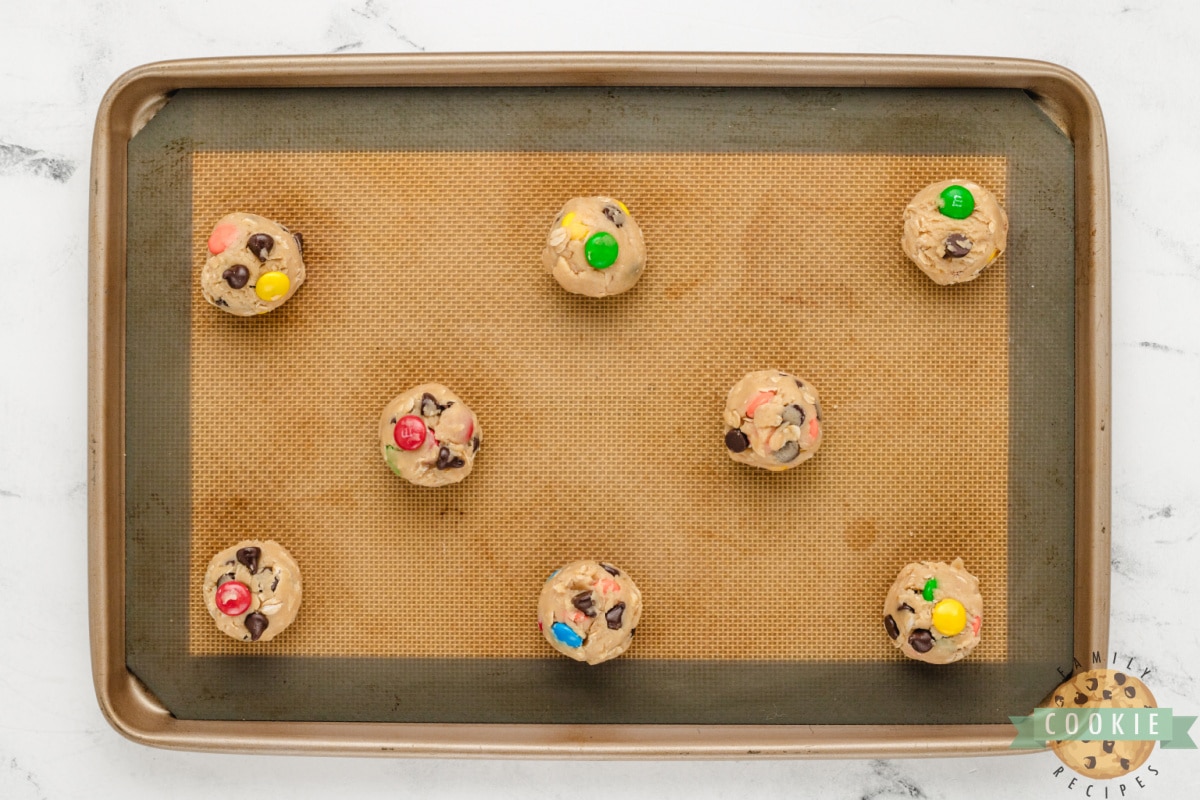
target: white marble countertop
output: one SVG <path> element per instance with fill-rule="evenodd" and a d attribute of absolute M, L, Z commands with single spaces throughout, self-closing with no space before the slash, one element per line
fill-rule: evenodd
<path fill-rule="evenodd" d="M 88 169 L 93 120 L 107 85 L 130 67 L 156 60 L 218 55 L 428 51 L 665 50 L 958 54 L 1021 57 L 1057 62 L 1082 74 L 1098 94 L 1109 129 L 1113 221 L 1113 549 L 1111 649 L 1140 668 L 1161 704 L 1194 715 L 1200 704 L 1192 669 L 1200 656 L 1200 629 L 1192 615 L 1200 603 L 1200 585 L 1191 574 L 1200 557 L 1200 413 L 1189 404 L 1200 399 L 1200 229 L 1189 185 L 1200 180 L 1200 40 L 1200 5 L 1182 0 L 1018 0 L 1005 4 L 941 0 L 904 4 L 892 0 L 722 3 L 706 0 L 605 4 L 463 0 L 451 5 L 377 0 L 166 3 L 149 0 L 41 1 L 0 7 L 0 218 L 5 251 L 0 263 L 0 285 L 16 296 L 0 318 L 0 642 L 0 798 L 147 797 L 207 798 L 235 792 L 273 796 L 502 797 L 563 796 L 581 781 L 596 781 L 607 796 L 654 797 L 992 798 L 1085 796 L 1087 782 L 1053 774 L 1059 762 L 1048 752 L 1011 757 L 884 761 L 587 762 L 391 760 L 214 755 L 154 750 L 128 742 L 107 726 L 94 699 L 88 650 L 86 575 L 86 369 Z M 1147 769 L 1091 789 L 1091 797 L 1118 796 L 1170 799 L 1194 795 L 1200 760 L 1194 751 L 1157 749 Z"/>

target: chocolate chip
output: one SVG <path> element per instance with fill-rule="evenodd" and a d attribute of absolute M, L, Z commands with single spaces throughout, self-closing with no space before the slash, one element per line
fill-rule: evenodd
<path fill-rule="evenodd" d="M 249 279 L 250 275 L 248 268 L 242 265 L 234 265 L 223 272 L 222 277 L 232 289 L 241 289 L 246 285 Z"/>
<path fill-rule="evenodd" d="M 217 298 L 215 302 L 219 306 L 228 307 L 228 303 L 222 298 Z"/>
<path fill-rule="evenodd" d="M 257 233 L 250 236 L 247 241 L 247 248 L 262 262 L 266 260 L 274 245 L 274 238 L 268 234 L 262 233 Z"/>
<path fill-rule="evenodd" d="M 1126 697 L 1131 699 L 1136 696 L 1136 689 L 1132 686 L 1128 686 L 1124 689 L 1124 693 Z"/>
<path fill-rule="evenodd" d="M 293 236 L 300 254 L 303 255 L 304 247 L 303 237 L 301 233 L 295 232 Z"/>
<path fill-rule="evenodd" d="M 815 409 L 815 415 L 818 422 L 822 421 L 821 407 L 818 403 L 814 405 Z"/>
<path fill-rule="evenodd" d="M 897 611 L 906 610 L 911 613 L 916 613 L 912 606 L 907 603 L 903 603 L 898 607 Z"/>
<path fill-rule="evenodd" d="M 398 419 L 397 418 L 393 416 L 390 421 L 390 425 L 394 426 L 398 423 Z"/>
<path fill-rule="evenodd" d="M 618 208 L 607 204 L 602 210 L 603 215 L 609 219 L 617 228 L 623 227 L 625 220 L 625 214 Z"/>
<path fill-rule="evenodd" d="M 789 462 L 797 458 L 800 453 L 799 445 L 796 442 L 792 441 L 786 443 L 774 453 L 774 458 L 783 463 Z"/>
<path fill-rule="evenodd" d="M 1088 699 L 1082 692 L 1077 692 L 1075 699 L 1075 704 L 1082 706 L 1086 704 Z"/>
<path fill-rule="evenodd" d="M 884 618 L 884 625 L 890 638 L 894 640 L 898 638 L 899 634 L 899 630 L 897 624 L 891 615 L 886 615 Z"/>
<path fill-rule="evenodd" d="M 274 592 L 277 588 L 280 580 L 279 574 L 275 574 L 271 587 L 270 591 Z"/>
<path fill-rule="evenodd" d="M 1096 765 L 1096 758 L 1093 756 L 1087 756 L 1084 760 L 1084 765 L 1086 769 L 1094 769 Z"/>
<path fill-rule="evenodd" d="M 594 607 L 594 600 L 590 591 L 585 591 L 575 595 L 572 599 L 572 603 L 574 607 L 590 618 L 597 616 Z"/>
<path fill-rule="evenodd" d="M 464 467 L 465 461 L 460 457 L 456 456 L 452 456 L 448 448 L 444 445 L 440 447 L 436 464 L 437 469 L 441 470 Z"/>
<path fill-rule="evenodd" d="M 472 442 L 473 452 L 478 452 L 479 446 L 480 448 L 481 441 L 479 436 L 474 436 Z"/>
<path fill-rule="evenodd" d="M 252 612 L 245 617 L 244 622 L 245 626 L 251 637 L 251 641 L 257 641 L 268 627 L 268 618 L 259 612 Z"/>
<path fill-rule="evenodd" d="M 793 379 L 798 389 L 799 388 L 804 388 L 804 384 L 803 381 L 797 378 Z"/>
<path fill-rule="evenodd" d="M 1123 673 L 1118 672 L 1114 676 L 1114 680 L 1118 685 L 1122 685 L 1126 682 L 1127 676 Z"/>
<path fill-rule="evenodd" d="M 599 562 L 600 567 L 610 574 L 615 577 L 619 577 L 620 573 L 618 569 L 610 564 L 603 562 Z"/>
<path fill-rule="evenodd" d="M 631 629 L 630 633 L 631 637 L 635 634 L 636 634 L 637 628 L 635 627 Z"/>
<path fill-rule="evenodd" d="M 1089 691 L 1095 691 L 1098 686 L 1098 680 L 1094 677 L 1088 679 L 1085 683 Z"/>
<path fill-rule="evenodd" d="M 915 652 L 921 653 L 925 653 L 931 650 L 934 644 L 932 635 L 928 629 L 916 629 L 908 636 L 908 642 Z"/>
<path fill-rule="evenodd" d="M 224 583 L 235 579 L 235 573 L 230 572 L 220 576 L 217 580 L 216 586 L 218 587 L 222 586 Z"/>
<path fill-rule="evenodd" d="M 749 440 L 746 434 L 738 429 L 732 429 L 725 434 L 725 443 L 728 449 L 732 452 L 739 453 L 745 451 L 749 445 Z"/>
<path fill-rule="evenodd" d="M 1115 742 L 1106 740 L 1102 744 L 1103 753 L 1112 754 L 1115 747 Z"/>
<path fill-rule="evenodd" d="M 961 258 L 969 254 L 972 248 L 972 242 L 964 235 L 957 233 L 952 233 L 945 239 L 944 243 L 945 257 L 951 259 Z"/>
<path fill-rule="evenodd" d="M 1109 689 L 1102 690 L 1102 698 L 1105 700 L 1110 700 L 1112 697 L 1112 693 Z"/>
<path fill-rule="evenodd" d="M 806 415 L 802 407 L 796 404 L 792 404 L 784 408 L 781 414 L 782 421 L 792 424 L 801 425 L 805 422 Z"/>
<path fill-rule="evenodd" d="M 430 393 L 424 393 L 421 400 L 420 409 L 422 416 L 429 417 L 436 416 L 441 412 L 442 408 L 437 402 L 435 398 Z"/>
<path fill-rule="evenodd" d="M 257 547 L 252 546 L 239 549 L 236 553 L 236 560 L 248 568 L 252 575 L 258 571 L 258 561 L 261 555 L 261 549 Z"/>
<path fill-rule="evenodd" d="M 605 618 L 609 629 L 618 630 L 622 627 L 622 618 L 626 606 L 624 602 L 618 602 L 610 609 L 605 614 Z M 636 628 L 631 633 L 636 632 Z"/>

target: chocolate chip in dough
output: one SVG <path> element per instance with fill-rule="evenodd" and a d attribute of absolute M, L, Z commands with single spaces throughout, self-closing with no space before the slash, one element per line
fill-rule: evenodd
<path fill-rule="evenodd" d="M 619 577 L 620 573 L 618 569 L 614 566 L 610 564 L 603 562 L 599 562 L 600 567 L 610 574 L 615 577 Z"/>
<path fill-rule="evenodd" d="M 231 572 L 223 574 L 217 580 L 216 586 L 219 587 L 227 582 L 235 579 L 235 573 Z"/>
<path fill-rule="evenodd" d="M 934 644 L 932 635 L 928 629 L 916 629 L 909 636 L 908 641 L 913 650 L 919 653 L 925 653 L 931 650 Z"/>
<path fill-rule="evenodd" d="M 424 393 L 421 400 L 420 407 L 420 412 L 422 416 L 429 417 L 436 416 L 441 412 L 442 408 L 437 402 L 435 398 L 429 393 Z"/>
<path fill-rule="evenodd" d="M 916 613 L 912 606 L 907 603 L 903 603 L 898 607 L 897 611 L 906 610 L 910 613 Z"/>
<path fill-rule="evenodd" d="M 619 630 L 622 625 L 622 618 L 626 606 L 624 602 L 618 602 L 610 609 L 605 613 L 605 617 L 608 628 L 614 630 Z"/>
<path fill-rule="evenodd" d="M 745 451 L 749 445 L 749 440 L 746 434 L 738 429 L 732 429 L 725 434 L 725 443 L 727 447 L 731 452 L 738 453 Z"/>
<path fill-rule="evenodd" d="M 253 574 L 257 573 L 258 569 L 258 561 L 261 555 L 261 549 L 257 547 L 252 546 L 239 549 L 236 553 L 236 557 L 237 561 L 245 566 Z"/>
<path fill-rule="evenodd" d="M 796 442 L 792 441 L 786 443 L 774 453 L 774 458 L 778 461 L 785 463 L 792 461 L 799 456 L 800 452 L 799 446 Z"/>
<path fill-rule="evenodd" d="M 245 617 L 244 622 L 245 626 L 251 637 L 251 641 L 257 641 L 265 631 L 269 625 L 267 617 L 258 612 L 252 612 Z"/>
<path fill-rule="evenodd" d="M 970 253 L 972 246 L 972 242 L 964 235 L 957 233 L 952 233 L 945 239 L 944 243 L 945 257 L 951 259 L 956 259 L 964 257 Z"/>
<path fill-rule="evenodd" d="M 222 298 L 217 298 L 215 302 L 219 306 L 228 307 L 227 301 Z"/>
<path fill-rule="evenodd" d="M 472 440 L 472 444 L 473 452 L 478 452 L 481 442 L 480 436 L 475 436 Z"/>
<path fill-rule="evenodd" d="M 796 404 L 792 404 L 784 408 L 781 413 L 781 417 L 783 421 L 790 424 L 801 425 L 805 422 L 806 415 L 802 407 Z"/>
<path fill-rule="evenodd" d="M 444 444 L 439 450 L 436 466 L 440 470 L 459 468 L 465 466 L 465 461 L 460 457 L 456 456 L 452 456 L 448 448 Z"/>
<path fill-rule="evenodd" d="M 247 241 L 247 248 L 258 258 L 260 262 L 264 262 L 274 246 L 274 238 L 268 234 L 262 233 L 257 233 L 250 236 Z"/>
<path fill-rule="evenodd" d="M 618 208 L 607 204 L 602 210 L 603 215 L 607 218 L 618 228 L 624 227 L 625 219 L 625 214 Z"/>
<path fill-rule="evenodd" d="M 299 232 L 294 232 L 293 236 L 300 254 L 303 255 L 304 248 L 303 235 Z"/>
<path fill-rule="evenodd" d="M 272 593 L 277 589 L 280 579 L 279 575 L 275 573 L 272 583 L 271 588 Z"/>
<path fill-rule="evenodd" d="M 884 624 L 890 638 L 894 640 L 898 638 L 899 634 L 899 630 L 897 624 L 891 615 L 886 615 L 884 618 Z"/>
<path fill-rule="evenodd" d="M 594 600 L 591 591 L 585 591 L 575 595 L 572 599 L 572 605 L 587 616 L 589 618 L 597 616 L 594 607 Z"/>
<path fill-rule="evenodd" d="M 230 287 L 236 290 L 244 287 L 248 282 L 250 275 L 248 268 L 242 265 L 235 265 L 228 268 L 222 273 L 222 277 Z"/>

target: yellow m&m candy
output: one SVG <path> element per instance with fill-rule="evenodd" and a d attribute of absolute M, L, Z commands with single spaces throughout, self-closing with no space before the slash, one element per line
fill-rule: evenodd
<path fill-rule="evenodd" d="M 258 297 L 265 302 L 270 302 L 278 299 L 286 295 L 290 287 L 290 280 L 286 274 L 276 271 L 272 271 L 260 275 L 255 286 L 255 291 Z"/>
<path fill-rule="evenodd" d="M 587 237 L 589 230 L 585 225 L 576 221 L 576 212 L 569 212 L 563 218 L 561 226 L 567 230 L 570 239 L 575 240 L 582 240 Z"/>
<path fill-rule="evenodd" d="M 936 604 L 932 613 L 932 623 L 935 629 L 945 636 L 954 636 L 960 633 L 966 626 L 966 611 L 962 603 L 953 599 L 943 599 Z"/>

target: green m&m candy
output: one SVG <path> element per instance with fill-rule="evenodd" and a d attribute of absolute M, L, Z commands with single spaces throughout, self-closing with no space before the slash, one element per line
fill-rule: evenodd
<path fill-rule="evenodd" d="M 947 187 L 940 194 L 941 202 L 939 208 L 941 214 L 954 219 L 964 219 L 970 216 L 975 207 L 975 201 L 971 192 L 963 186 L 955 184 Z"/>
<path fill-rule="evenodd" d="M 932 602 L 934 598 L 934 592 L 938 586 L 938 582 L 936 578 L 930 578 L 924 583 L 922 594 L 924 600 Z"/>
<path fill-rule="evenodd" d="M 584 252 L 587 263 L 593 268 L 599 270 L 605 269 L 615 263 L 618 256 L 618 243 L 612 235 L 606 232 L 598 232 L 589 237 L 585 243 Z"/>

